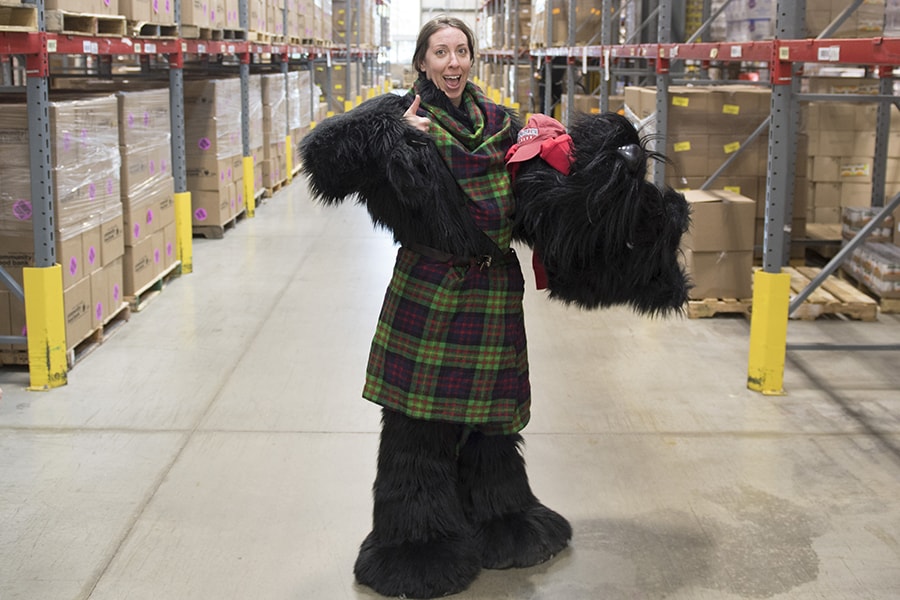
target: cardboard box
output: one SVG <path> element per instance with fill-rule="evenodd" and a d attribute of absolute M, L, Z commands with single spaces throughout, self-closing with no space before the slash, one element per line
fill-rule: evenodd
<path fill-rule="evenodd" d="M 690 229 L 682 239 L 682 246 L 698 252 L 713 251 L 735 251 L 752 250 L 754 243 L 754 224 L 757 205 L 753 199 L 725 190 L 692 190 L 684 194 L 691 207 L 692 223 Z"/>
<path fill-rule="evenodd" d="M 124 217 L 120 208 L 119 210 L 111 213 L 104 213 L 100 225 L 101 243 L 101 261 L 103 267 L 108 265 L 124 254 L 124 241 L 125 237 L 124 222 Z"/>
<path fill-rule="evenodd" d="M 154 269 L 152 236 L 145 236 L 133 246 L 126 246 L 123 263 L 123 287 L 125 296 L 135 296 L 149 284 L 154 281 L 155 275 Z"/>
<path fill-rule="evenodd" d="M 93 329 L 92 324 L 91 279 L 87 276 L 63 291 L 65 319 L 66 344 L 68 350 L 73 348 L 90 334 Z"/>
<path fill-rule="evenodd" d="M 696 252 L 686 248 L 683 253 L 684 264 L 694 287 L 690 291 L 690 299 L 723 298 L 747 299 L 752 297 L 752 280 L 753 250 Z"/>

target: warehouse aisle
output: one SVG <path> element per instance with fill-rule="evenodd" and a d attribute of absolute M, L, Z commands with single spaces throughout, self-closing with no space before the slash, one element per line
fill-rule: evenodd
<path fill-rule="evenodd" d="M 219 240 L 194 239 L 194 273 L 180 277 L 71 372 L 68 386 L 46 393 L 26 392 L 27 372 L 0 369 L 0 600 L 370 599 L 378 597 L 353 583 L 352 567 L 358 545 L 368 531 L 379 424 L 379 409 L 360 399 L 366 355 L 395 251 L 387 235 L 371 228 L 364 210 L 352 205 L 326 210 L 309 202 L 303 182 L 294 182 Z M 791 598 L 887 600 L 900 597 L 900 374 L 897 353 L 790 352 L 786 372 L 787 396 L 765 397 L 745 389 L 749 323 L 741 318 L 647 320 L 621 310 L 587 313 L 554 304 L 530 288 L 525 302 L 534 399 L 533 421 L 524 432 L 531 482 L 539 498 L 571 519 L 576 534 L 570 548 L 547 564 L 526 570 L 485 571 L 461 600 L 514 599 L 570 600 Z M 790 322 L 790 342 L 893 343 L 900 339 L 899 317 L 883 314 L 877 324 L 840 321 Z"/>

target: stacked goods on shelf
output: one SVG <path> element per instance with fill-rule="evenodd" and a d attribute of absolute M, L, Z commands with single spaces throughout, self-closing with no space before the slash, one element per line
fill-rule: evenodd
<path fill-rule="evenodd" d="M 869 233 L 864 243 L 854 249 L 849 258 L 842 263 L 841 268 L 869 290 L 882 299 L 900 299 L 900 249 L 896 223 L 896 217 L 900 216 L 900 209 L 893 215 L 889 215 L 875 228 Z M 854 238 L 864 226 L 868 224 L 881 209 L 873 207 L 847 207 L 842 210 L 841 229 L 842 238 L 846 241 Z"/>
<path fill-rule="evenodd" d="M 872 203 L 872 185 L 874 146 L 877 110 L 877 105 L 860 103 L 822 102 L 812 102 L 807 107 L 805 125 L 809 143 L 809 153 L 808 164 L 810 197 L 808 218 L 815 223 L 840 223 L 845 208 L 852 207 L 870 207 Z M 892 196 L 900 187 L 900 137 L 890 134 L 885 179 L 887 197 Z"/>
<path fill-rule="evenodd" d="M 123 279 L 125 296 L 135 296 L 169 270 L 176 261 L 176 239 L 174 197 L 175 190 L 171 167 L 171 136 L 168 87 L 150 90 L 117 93 L 119 145 L 121 160 L 121 196 L 124 218 L 124 252 Z"/>
<path fill-rule="evenodd" d="M 239 77 L 184 82 L 185 133 L 185 162 L 192 202 L 192 224 L 196 227 L 221 227 L 233 220 L 243 209 L 243 154 L 241 130 L 241 94 Z"/>
<path fill-rule="evenodd" d="M 248 85 L 248 116 L 249 136 L 248 143 L 250 155 L 253 159 L 254 172 L 253 177 L 254 198 L 260 196 L 264 189 L 263 174 L 263 160 L 265 153 L 265 138 L 263 129 L 264 115 L 262 92 L 262 75 L 254 74 L 249 76 Z M 243 166 L 240 173 L 233 173 L 232 178 L 236 188 L 234 213 L 238 214 L 245 203 L 244 199 Z"/>
<path fill-rule="evenodd" d="M 279 73 L 261 75 L 262 88 L 263 126 L 263 150 L 262 173 L 263 187 L 270 189 L 277 187 L 287 179 L 287 166 L 285 142 L 287 133 L 286 94 L 286 84 L 284 75 Z"/>
<path fill-rule="evenodd" d="M 50 145 L 56 250 L 56 260 L 62 267 L 67 350 L 74 348 L 115 311 L 122 296 L 113 297 L 121 291 L 123 246 L 122 205 L 120 199 L 120 162 L 115 96 L 102 96 L 51 102 L 49 110 Z M 8 104 L 0 112 L 0 237 L 0 264 L 22 285 L 24 267 L 33 266 L 35 242 L 33 232 L 30 164 L 27 111 L 25 104 Z M 3 334 L 23 335 L 25 325 L 23 305 L 2 290 L 3 305 L 9 307 L 7 314 L 0 315 L 0 323 L 8 325 Z"/>
<path fill-rule="evenodd" d="M 554 47 L 570 45 L 568 39 L 568 24 L 569 0 L 531 0 L 530 44 L 531 48 Z M 574 45 L 596 45 L 600 43 L 600 36 L 602 16 L 602 0 L 577 0 L 575 4 L 575 34 Z M 547 18 L 551 19 L 550 39 L 547 39 Z"/>
<path fill-rule="evenodd" d="M 770 90 L 761 88 L 733 85 L 735 86 L 697 87 L 672 86 L 669 91 L 668 122 L 664 148 L 660 148 L 672 162 L 666 169 L 666 183 L 679 190 L 699 189 L 730 157 L 735 159 L 712 183 L 712 187 L 727 189 L 757 201 L 756 232 L 757 249 L 761 247 L 763 238 L 768 152 L 768 131 L 763 131 L 751 144 L 745 144 L 746 139 L 770 114 Z M 793 238 L 805 238 L 807 217 L 807 139 L 798 135 L 798 143 L 791 225 Z M 645 134 L 655 134 L 656 89 L 652 88 L 625 87 L 626 111 Z M 791 249 L 791 258 L 803 258 L 806 248 L 796 243 Z"/>
<path fill-rule="evenodd" d="M 352 104 L 359 94 L 358 83 L 358 74 L 359 64 L 355 62 L 333 62 L 330 68 L 325 65 L 315 65 L 315 83 L 320 86 L 323 92 L 327 92 L 328 110 L 334 113 L 343 113 L 347 104 Z"/>
<path fill-rule="evenodd" d="M 292 143 L 293 158 L 292 163 L 295 170 L 300 168 L 299 143 L 309 130 L 313 115 L 311 84 L 311 75 L 307 69 L 302 71 L 290 71 L 289 76 L 288 88 L 289 98 L 289 119 Z"/>
<path fill-rule="evenodd" d="M 377 46 L 374 36 L 375 8 L 373 0 L 334 0 L 331 2 L 332 8 L 332 28 L 331 39 L 339 48 L 349 44 L 355 47 L 367 48 Z"/>
<path fill-rule="evenodd" d="M 161 25 L 176 25 L 176 19 L 174 11 L 174 0 L 118 0 L 119 14 L 124 16 L 130 21 L 140 23 L 151 23 Z M 188 0 L 182 3 L 182 13 L 184 16 L 184 7 L 191 4 Z M 96 0 L 103 5 L 109 0 Z"/>
<path fill-rule="evenodd" d="M 727 190 L 688 190 L 684 196 L 690 204 L 692 213 L 691 227 L 682 240 L 683 261 L 694 285 L 690 293 L 691 299 L 726 298 L 744 299 L 751 297 L 752 266 L 753 265 L 755 200 Z"/>
<path fill-rule="evenodd" d="M 64 11 L 70 13 L 81 13 L 97 15 L 116 15 L 123 14 L 120 9 L 124 6 L 130 4 L 130 0 L 45 0 L 44 8 L 48 11 Z"/>
<path fill-rule="evenodd" d="M 830 37 L 835 38 L 852 38 L 879 37 L 883 34 L 885 21 L 886 9 L 885 0 L 864 0 L 856 9 Z M 849 2 L 833 0 L 807 0 L 806 7 L 806 24 L 809 36 L 814 38 L 818 35 L 839 16 L 846 10 Z"/>

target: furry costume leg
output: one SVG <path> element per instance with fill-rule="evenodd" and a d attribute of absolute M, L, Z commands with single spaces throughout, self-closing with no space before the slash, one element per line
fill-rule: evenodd
<path fill-rule="evenodd" d="M 460 452 L 460 491 L 464 509 L 475 530 L 476 541 L 480 548 L 481 564 L 484 568 L 497 569 L 529 567 L 546 561 L 566 547 L 572 535 L 571 526 L 564 518 L 539 502 L 529 486 L 524 460 L 520 451 L 521 435 L 485 435 L 476 431 L 471 434 Z"/>
<path fill-rule="evenodd" d="M 413 598 L 434 598 L 459 592 L 467 588 L 479 574 L 481 565 L 472 530 L 463 512 L 458 493 L 457 449 L 462 430 L 461 426 L 412 419 L 384 408 L 377 472 L 374 488 L 373 530 L 363 542 L 354 569 L 357 580 L 383 595 Z"/>

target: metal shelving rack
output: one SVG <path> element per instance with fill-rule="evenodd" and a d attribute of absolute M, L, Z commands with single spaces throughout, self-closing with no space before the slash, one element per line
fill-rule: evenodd
<path fill-rule="evenodd" d="M 315 59 L 333 54 L 359 60 L 375 51 L 349 46 L 345 49 L 336 50 L 311 44 L 263 43 L 240 40 L 204 40 L 175 38 L 103 37 L 46 32 L 44 18 L 44 0 L 36 0 L 37 31 L 0 31 L 0 55 L 24 57 L 28 114 L 35 259 L 34 266 L 25 269 L 23 288 L 0 266 L 0 282 L 10 290 L 14 298 L 25 303 L 28 336 L 0 336 L 0 344 L 27 344 L 31 390 L 47 390 L 67 384 L 68 360 L 66 346 L 61 265 L 56 263 L 56 249 L 49 114 L 50 55 L 76 55 L 97 57 L 102 72 L 108 72 L 114 56 L 134 56 L 141 62 L 142 70 L 151 60 L 164 59 L 168 67 L 172 140 L 172 169 L 175 186 L 177 256 L 184 274 L 192 271 L 191 197 L 187 187 L 185 160 L 184 92 L 184 70 L 186 62 L 200 58 L 221 57 L 238 60 L 242 92 L 243 119 L 242 124 L 244 163 L 246 185 L 253 185 L 253 159 L 249 152 L 249 139 L 247 83 L 252 56 L 275 56 L 286 78 L 290 64 L 312 68 Z M 249 19 L 246 0 L 239 0 L 240 27 L 246 32 Z M 253 215 L 254 192 L 244 194 L 249 216 Z M 174 0 L 175 22 L 180 22 L 181 2 Z M 289 158 L 291 140 L 288 132 L 287 141 Z M 311 91 L 315 88 L 311 77 Z"/>
<path fill-rule="evenodd" d="M 891 105 L 900 106 L 900 100 L 893 92 L 893 69 L 900 65 L 900 38 L 828 38 L 862 1 L 856 0 L 816 39 L 800 38 L 806 1 L 778 0 L 775 39 L 749 42 L 694 42 L 724 7 L 710 16 L 687 42 L 673 42 L 671 17 L 676 0 L 662 0 L 640 29 L 652 19 L 657 19 L 656 39 L 653 43 L 612 44 L 612 23 L 607 19 L 601 29 L 601 45 L 572 46 L 574 0 L 570 0 L 568 46 L 531 49 L 531 58 L 543 60 L 547 81 L 551 80 L 553 58 L 565 59 L 568 82 L 577 63 L 598 65 L 607 81 L 618 74 L 624 64 L 644 63 L 657 82 L 656 131 L 664 139 L 667 128 L 668 89 L 672 81 L 673 62 L 690 61 L 702 65 L 754 62 L 768 66 L 772 96 L 769 116 L 751 136 L 750 141 L 768 128 L 768 150 L 763 251 L 763 268 L 754 275 L 753 307 L 748 364 L 748 387 L 764 394 L 782 394 L 789 315 L 839 266 L 845 257 L 864 241 L 865 236 L 900 204 L 900 193 L 885 204 L 885 177 Z M 874 161 L 872 206 L 881 208 L 877 216 L 823 268 L 806 289 L 790 299 L 790 275 L 782 272 L 789 256 L 790 234 L 800 101 L 836 99 L 832 96 L 799 94 L 799 70 L 806 63 L 861 65 L 877 68 L 881 84 L 879 96 L 839 96 L 840 101 L 879 102 Z M 616 17 L 625 0 L 614 11 L 613 0 L 603 0 L 604 15 Z M 655 184 L 665 183 L 665 165 L 660 163 L 652 175 Z M 608 86 L 601 86 L 600 110 L 608 110 Z M 898 350 L 900 346 L 880 346 L 876 348 L 857 346 L 852 348 Z M 552 106 L 548 85 L 545 106 Z M 548 41 L 551 33 L 550 16 L 546 25 Z M 724 169 L 724 164 L 704 186 Z"/>

